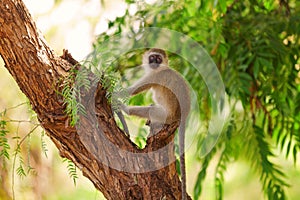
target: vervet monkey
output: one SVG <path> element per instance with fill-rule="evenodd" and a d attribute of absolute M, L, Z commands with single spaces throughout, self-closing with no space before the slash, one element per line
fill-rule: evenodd
<path fill-rule="evenodd" d="M 180 121 L 179 130 L 179 140 L 180 160 L 180 164 L 182 184 L 182 199 L 186 199 L 186 181 L 185 162 L 184 145 L 186 120 L 190 110 L 190 95 L 189 88 L 187 84 L 180 74 L 168 67 L 168 59 L 166 53 L 162 49 L 153 48 L 146 52 L 143 57 L 143 63 L 142 65 L 145 70 L 145 75 L 134 84 L 127 89 L 128 95 L 135 95 L 146 90 L 152 90 L 154 105 L 146 106 L 127 106 L 123 105 L 122 108 L 127 114 L 136 116 L 148 119 L 152 123 L 170 124 L 176 121 Z"/>

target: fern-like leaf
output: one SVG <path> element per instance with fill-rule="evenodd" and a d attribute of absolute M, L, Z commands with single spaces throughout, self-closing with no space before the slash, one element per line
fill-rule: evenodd
<path fill-rule="evenodd" d="M 44 138 L 45 137 L 45 133 L 46 132 L 42 131 L 41 136 L 41 147 L 42 151 L 47 159 L 48 157 L 47 153 L 48 151 L 47 145 Z"/>
<path fill-rule="evenodd" d="M 213 148 L 210 152 L 204 159 L 202 163 L 202 168 L 198 174 L 194 188 L 194 198 L 192 199 L 199 199 L 202 191 L 202 184 L 207 174 L 207 170 L 210 162 L 216 152 L 216 148 Z"/>
<path fill-rule="evenodd" d="M 256 144 L 257 151 L 252 150 L 253 152 L 251 161 L 252 160 L 253 161 L 257 169 L 260 169 L 260 173 L 261 175 L 260 179 L 263 185 L 263 190 L 264 188 L 265 193 L 268 197 L 268 199 L 274 199 L 283 200 L 287 197 L 286 196 L 284 189 L 285 187 L 290 186 L 286 183 L 284 174 L 281 170 L 280 167 L 276 165 L 269 160 L 269 157 L 273 157 L 274 155 L 271 151 L 269 147 L 269 145 L 265 140 L 265 136 L 264 132 L 260 127 L 254 126 L 254 132 Z"/>
<path fill-rule="evenodd" d="M 20 161 L 19 166 L 16 170 L 17 175 L 21 178 L 27 177 L 26 176 L 27 174 L 26 173 L 23 166 L 23 162 L 21 162 Z"/>
<path fill-rule="evenodd" d="M 77 171 L 77 169 L 74 163 L 71 161 L 67 159 L 64 159 L 63 162 L 67 162 L 67 169 L 70 177 L 73 181 L 73 182 L 76 187 L 76 182 L 78 178 Z"/>
<path fill-rule="evenodd" d="M 9 160 L 10 156 L 9 155 L 10 146 L 8 142 L 7 136 L 8 130 L 6 128 L 7 122 L 5 120 L 1 120 L 0 123 L 0 146 L 1 150 L 0 153 L 0 157 L 2 157 L 7 160 Z"/>

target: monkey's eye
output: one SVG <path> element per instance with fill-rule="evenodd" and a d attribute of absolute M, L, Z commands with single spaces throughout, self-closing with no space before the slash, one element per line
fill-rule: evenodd
<path fill-rule="evenodd" d="M 162 58 L 159 54 L 157 57 L 156 55 L 156 62 L 157 64 L 161 64 L 162 62 Z"/>
<path fill-rule="evenodd" d="M 149 58 L 149 64 L 156 62 L 156 59 L 154 55 L 150 55 Z"/>

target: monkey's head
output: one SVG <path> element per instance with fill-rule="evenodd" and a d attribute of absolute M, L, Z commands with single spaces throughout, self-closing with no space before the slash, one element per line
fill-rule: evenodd
<path fill-rule="evenodd" d="M 148 71 L 148 69 L 155 70 L 159 70 L 164 69 L 168 67 L 168 59 L 166 54 L 164 50 L 155 48 L 153 48 L 146 52 L 143 57 L 143 65 Z"/>

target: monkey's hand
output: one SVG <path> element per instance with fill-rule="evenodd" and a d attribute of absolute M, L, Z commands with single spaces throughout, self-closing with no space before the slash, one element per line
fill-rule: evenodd
<path fill-rule="evenodd" d="M 118 111 L 123 110 L 123 107 L 126 105 L 122 104 L 127 101 L 128 95 L 128 94 L 127 90 L 119 90 L 121 91 L 116 91 L 112 93 L 111 97 L 111 101 L 113 108 L 113 110 Z"/>
<path fill-rule="evenodd" d="M 121 111 L 122 109 L 125 113 L 129 115 L 130 114 L 129 111 L 129 107 L 123 104 L 119 104 Z"/>

